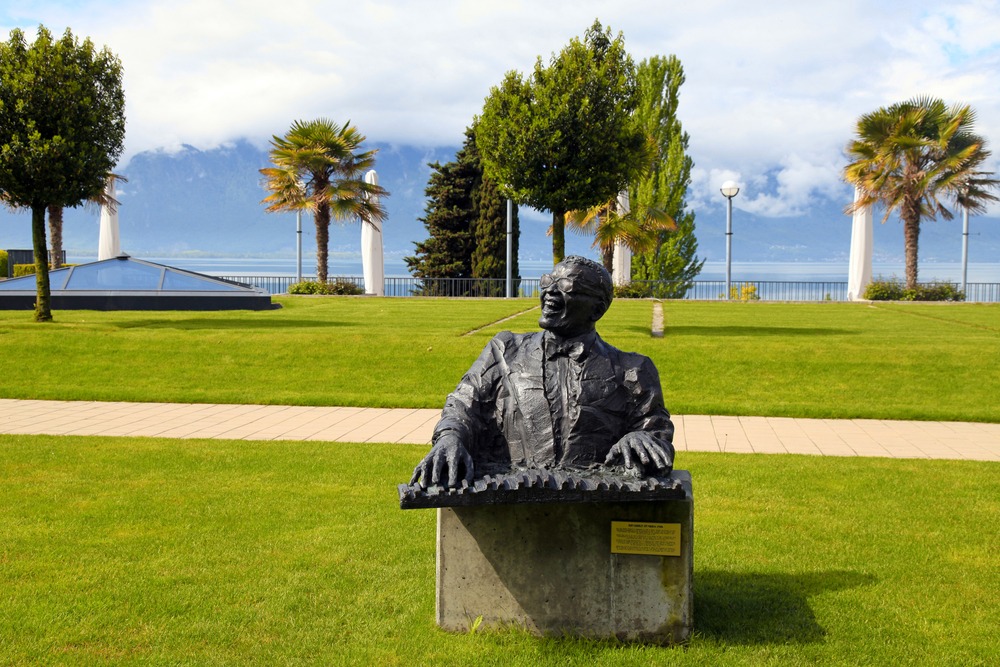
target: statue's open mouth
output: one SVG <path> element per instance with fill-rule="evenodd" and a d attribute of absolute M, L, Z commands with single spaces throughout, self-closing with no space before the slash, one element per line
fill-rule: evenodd
<path fill-rule="evenodd" d="M 543 298 L 541 306 L 543 314 L 548 315 L 559 314 L 563 309 L 564 305 L 564 301 L 557 296 L 548 296 L 548 295 Z"/>

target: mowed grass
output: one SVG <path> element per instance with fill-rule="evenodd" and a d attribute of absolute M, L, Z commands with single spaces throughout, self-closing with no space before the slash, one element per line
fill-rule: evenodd
<path fill-rule="evenodd" d="M 666 648 L 560 638 L 536 639 L 518 631 L 451 635 L 434 626 L 434 511 L 399 511 L 395 485 L 405 479 L 426 448 L 394 445 L 19 436 L 0 436 L 0 663 L 7 665 L 600 665 L 786 665 L 799 664 L 988 665 L 1000 654 L 1000 575 L 996 518 L 1000 513 L 1000 468 L 994 463 L 685 453 L 679 463 L 693 473 L 696 504 L 695 636 L 688 647 Z"/>
<path fill-rule="evenodd" d="M 482 347 L 482 338 L 463 336 L 470 330 L 534 306 L 528 301 L 433 299 L 369 299 L 289 297 L 280 300 L 284 307 L 280 310 L 207 312 L 60 311 L 51 326 L 32 323 L 26 313 L 0 312 L 0 353 L 27 371 L 0 389 L 3 397 L 14 398 L 399 407 L 432 407 L 440 405 Z"/>
<path fill-rule="evenodd" d="M 59 311 L 53 324 L 38 325 L 23 312 L 0 312 L 0 350 L 8 368 L 0 397 L 84 400 L 162 401 L 437 408 L 497 330 L 536 331 L 538 314 L 535 300 L 388 299 L 281 297 L 281 310 L 194 313 Z M 659 369 L 668 409 L 679 414 L 721 414 L 845 418 L 923 419 L 1000 422 L 1000 304 L 914 304 L 665 302 L 666 336 L 651 338 L 652 302 L 617 300 L 598 327 L 606 341 L 651 356 Z"/>

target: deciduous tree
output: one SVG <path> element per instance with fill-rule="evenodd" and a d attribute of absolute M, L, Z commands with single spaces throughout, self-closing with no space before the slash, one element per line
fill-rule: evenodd
<path fill-rule="evenodd" d="M 526 77 L 515 71 L 508 72 L 501 84 L 491 90 L 475 123 L 476 140 L 487 175 L 499 185 L 502 192 L 520 203 L 552 212 L 553 263 L 564 258 L 566 212 L 586 209 L 611 200 L 644 167 L 645 138 L 630 119 L 637 102 L 634 63 L 625 50 L 623 35 L 613 36 L 596 20 L 583 38 L 575 38 L 545 66 L 540 56 L 531 75 Z"/>
<path fill-rule="evenodd" d="M 123 151 L 125 127 L 122 67 L 119 59 L 106 46 L 99 51 L 88 38 L 81 43 L 68 28 L 61 39 L 55 40 L 45 26 L 39 26 L 34 43 L 28 45 L 22 30 L 12 30 L 8 41 L 0 44 L 0 197 L 11 206 L 31 209 L 37 292 L 35 320 L 51 321 L 48 250 L 46 246 L 45 213 L 51 207 L 72 207 L 101 194 L 109 174 Z"/>

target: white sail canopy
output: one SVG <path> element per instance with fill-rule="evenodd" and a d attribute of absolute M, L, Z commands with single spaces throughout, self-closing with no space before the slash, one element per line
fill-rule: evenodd
<path fill-rule="evenodd" d="M 382 223 L 376 219 L 371 221 L 362 221 L 361 238 L 363 272 L 365 289 L 366 293 L 384 297 L 384 261 Z M 370 170 L 365 175 L 365 182 L 371 185 L 378 185 L 378 178 L 375 170 Z M 377 202 L 377 195 L 372 195 L 373 201 Z"/>
<path fill-rule="evenodd" d="M 617 240 L 614 245 L 613 251 L 612 268 L 612 277 L 614 285 L 628 285 L 631 281 L 631 264 L 632 252 L 621 240 Z M 617 203 L 618 215 L 624 215 L 628 214 L 630 210 L 628 192 L 626 189 L 618 194 Z"/>
<path fill-rule="evenodd" d="M 861 300 L 866 288 L 872 281 L 873 231 L 873 219 L 871 206 L 857 210 L 853 215 L 853 221 L 848 276 L 848 300 Z M 853 201 L 857 202 L 860 196 L 860 190 L 856 189 Z"/>
<path fill-rule="evenodd" d="M 98 261 L 114 258 L 121 254 L 118 212 L 118 206 L 115 196 L 116 192 L 114 176 L 108 176 L 106 185 L 105 194 L 107 201 L 101 208 L 98 251 Z"/>

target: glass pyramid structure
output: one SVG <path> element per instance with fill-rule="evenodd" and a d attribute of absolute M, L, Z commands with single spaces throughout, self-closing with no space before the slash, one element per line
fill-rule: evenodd
<path fill-rule="evenodd" d="M 124 310 L 221 310 L 244 309 L 257 310 L 274 308 L 269 294 L 263 290 L 244 284 L 122 255 L 115 258 L 50 271 L 49 275 L 53 309 Z M 0 309 L 33 309 L 36 296 L 36 278 L 31 275 L 0 281 Z"/>

